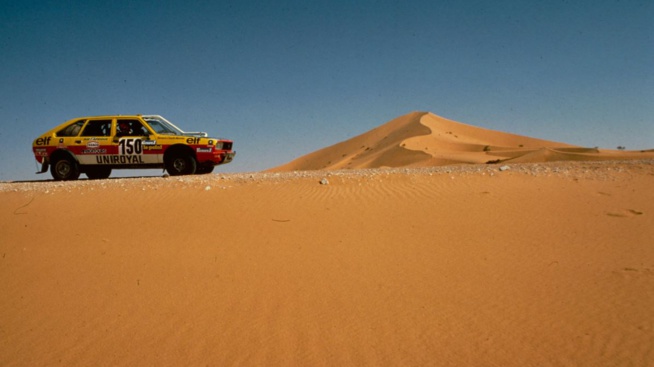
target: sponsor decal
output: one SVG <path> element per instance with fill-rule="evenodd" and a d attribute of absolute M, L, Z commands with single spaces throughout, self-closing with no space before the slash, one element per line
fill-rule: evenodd
<path fill-rule="evenodd" d="M 198 148 L 197 147 L 196 152 L 201 153 L 210 153 L 212 152 L 212 148 Z"/>
<path fill-rule="evenodd" d="M 186 140 L 187 144 L 191 145 L 195 144 L 199 144 L 201 138 L 196 137 L 194 138 L 189 138 Z"/>
<path fill-rule="evenodd" d="M 146 140 L 141 143 L 145 146 L 155 146 L 156 144 L 156 140 Z"/>
<path fill-rule="evenodd" d="M 44 148 L 36 148 L 34 151 L 36 156 L 47 156 L 47 150 Z"/>
<path fill-rule="evenodd" d="M 42 137 L 37 139 L 36 138 L 35 145 L 39 146 L 42 145 L 49 145 L 52 138 L 53 137 Z"/>
<path fill-rule="evenodd" d="M 209 140 L 207 145 L 209 146 L 213 146 L 214 145 L 214 141 L 213 140 Z"/>
<path fill-rule="evenodd" d="M 153 145 L 149 146 L 144 146 L 143 149 L 145 151 L 156 150 L 160 150 L 162 149 L 162 145 Z"/>
<path fill-rule="evenodd" d="M 82 151 L 82 154 L 105 154 L 107 153 L 107 149 L 86 149 Z"/>
<path fill-rule="evenodd" d="M 97 155 L 96 158 L 96 163 L 99 164 L 144 164 L 145 162 L 143 161 L 141 156 L 135 155 Z"/>
<path fill-rule="evenodd" d="M 100 147 L 100 143 L 97 141 L 89 141 L 88 143 L 87 141 L 86 147 L 90 149 L 96 149 Z"/>

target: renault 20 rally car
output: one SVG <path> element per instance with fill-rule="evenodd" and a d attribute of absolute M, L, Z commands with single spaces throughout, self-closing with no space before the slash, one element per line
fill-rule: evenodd
<path fill-rule="evenodd" d="M 70 120 L 40 136 L 33 143 L 33 151 L 36 159 L 41 165 L 40 174 L 49 170 L 55 180 L 76 180 L 82 172 L 90 179 L 98 179 L 110 177 L 112 169 L 164 168 L 170 175 L 206 174 L 213 171 L 214 166 L 231 162 L 235 154 L 232 149 L 233 141 L 208 137 L 206 132 L 185 132 L 161 116 L 157 115 L 117 115 L 112 116 L 83 117 Z"/>

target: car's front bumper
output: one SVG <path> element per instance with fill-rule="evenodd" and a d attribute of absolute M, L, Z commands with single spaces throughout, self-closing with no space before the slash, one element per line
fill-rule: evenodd
<path fill-rule="evenodd" d="M 236 153 L 237 152 L 229 152 L 227 153 L 226 153 L 223 160 L 221 164 L 225 164 L 230 163 L 233 159 Z"/>

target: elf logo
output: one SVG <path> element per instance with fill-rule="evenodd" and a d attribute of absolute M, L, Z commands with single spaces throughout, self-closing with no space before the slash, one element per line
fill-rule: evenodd
<path fill-rule="evenodd" d="M 46 138 L 42 137 L 35 140 L 35 145 L 49 145 L 52 138 L 53 137 L 48 137 Z"/>

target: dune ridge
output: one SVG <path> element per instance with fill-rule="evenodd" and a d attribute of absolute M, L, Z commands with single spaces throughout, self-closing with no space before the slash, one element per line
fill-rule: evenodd
<path fill-rule="evenodd" d="M 430 155 L 420 151 L 412 151 L 400 146 L 401 142 L 417 135 L 425 135 L 430 133 L 430 128 L 419 123 L 420 119 L 426 112 L 413 112 L 392 120 L 365 133 L 344 141 L 308 154 L 284 165 L 273 168 L 269 171 L 285 171 L 327 169 L 331 170 L 338 169 L 371 168 L 386 166 L 394 167 L 415 165 L 413 164 L 430 159 Z"/>
<path fill-rule="evenodd" d="M 638 151 L 601 150 L 597 148 L 587 148 L 559 142 L 551 141 L 487 129 L 450 120 L 428 112 L 413 112 L 392 120 L 376 128 L 355 137 L 300 157 L 286 164 L 270 169 L 271 172 L 302 170 L 325 170 L 393 167 L 420 167 L 459 164 L 499 163 L 506 162 L 522 163 L 537 162 L 583 160 L 645 159 L 654 157 L 653 150 Z"/>

